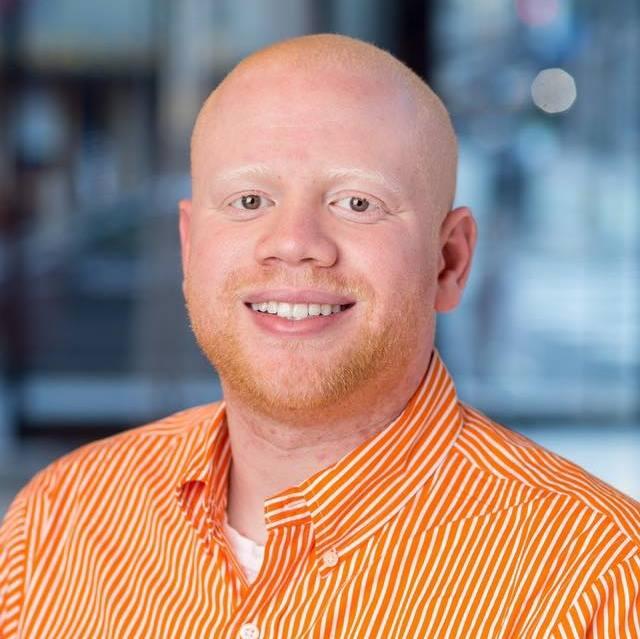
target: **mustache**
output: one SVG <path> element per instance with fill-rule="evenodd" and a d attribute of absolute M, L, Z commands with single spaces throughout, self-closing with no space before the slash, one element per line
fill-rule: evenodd
<path fill-rule="evenodd" d="M 226 288 L 229 298 L 235 297 L 243 299 L 249 294 L 257 290 L 266 290 L 287 289 L 302 290 L 306 289 L 323 291 L 338 296 L 357 299 L 373 298 L 374 292 L 370 286 L 361 282 L 347 281 L 345 277 L 336 276 L 319 278 L 315 276 L 301 277 L 287 277 L 272 277 L 268 278 L 257 276 L 250 277 L 246 276 L 241 277 L 235 276 L 228 281 Z"/>

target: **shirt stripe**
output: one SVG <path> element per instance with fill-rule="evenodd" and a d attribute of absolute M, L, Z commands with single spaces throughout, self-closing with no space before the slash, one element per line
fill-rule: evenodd
<path fill-rule="evenodd" d="M 451 377 L 435 348 L 422 380 L 402 412 L 380 432 L 331 465 L 264 501 L 267 538 L 259 574 L 250 584 L 225 534 L 228 475 L 232 458 L 224 400 L 188 409 L 163 419 L 77 449 L 38 473 L 16 496 L 0 528 L 0 639 L 66 638 L 83 639 L 157 638 L 328 639 L 433 637 L 460 638 L 640 638 L 640 504 L 569 461 L 514 432 L 459 400 Z"/>

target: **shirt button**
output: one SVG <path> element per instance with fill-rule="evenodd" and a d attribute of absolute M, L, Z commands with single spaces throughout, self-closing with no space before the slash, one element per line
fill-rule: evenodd
<path fill-rule="evenodd" d="M 338 562 L 338 555 L 336 550 L 333 547 L 332 549 L 325 551 L 322 556 L 322 561 L 326 567 L 331 567 L 335 566 Z"/>
<path fill-rule="evenodd" d="M 253 623 L 246 623 L 242 625 L 240 632 L 240 639 L 258 639 L 260 635 L 259 629 L 257 625 Z"/>

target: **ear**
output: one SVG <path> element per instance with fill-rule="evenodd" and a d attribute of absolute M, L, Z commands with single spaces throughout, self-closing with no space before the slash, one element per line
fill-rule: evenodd
<path fill-rule="evenodd" d="M 181 251 L 183 278 L 183 291 L 184 289 L 184 279 L 187 271 L 187 267 L 189 259 L 190 243 L 190 228 L 192 205 L 192 201 L 188 199 L 183 199 L 179 201 L 179 230 L 181 247 Z"/>
<path fill-rule="evenodd" d="M 459 304 L 465 286 L 470 273 L 472 260 L 477 238 L 477 225 L 471 211 L 468 207 L 458 207 L 448 213 L 441 225 L 439 245 L 439 259 L 437 289 L 435 301 L 435 311 L 440 312 L 447 312 L 452 310 Z"/>

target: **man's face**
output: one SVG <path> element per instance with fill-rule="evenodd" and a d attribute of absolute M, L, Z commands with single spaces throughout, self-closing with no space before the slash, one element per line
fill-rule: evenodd
<path fill-rule="evenodd" d="M 233 394 L 255 410 L 275 418 L 328 413 L 338 405 L 343 415 L 354 402 L 373 398 L 419 362 L 424 366 L 433 344 L 435 292 L 438 262 L 434 211 L 429 198 L 429 185 L 421 184 L 413 131 L 414 108 L 404 94 L 386 88 L 380 80 L 355 76 L 336 70 L 329 74 L 291 73 L 273 67 L 245 73 L 224 87 L 193 149 L 193 205 L 182 204 L 181 229 L 186 297 L 191 323 L 201 348 L 219 373 L 225 396 Z M 314 330 L 311 323 L 322 320 L 285 320 L 293 326 L 289 332 L 266 329 L 247 302 L 255 291 L 286 288 L 323 290 L 355 300 L 354 307 Z M 311 332 L 301 333 L 303 322 L 312 327 Z"/>

